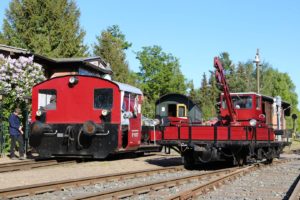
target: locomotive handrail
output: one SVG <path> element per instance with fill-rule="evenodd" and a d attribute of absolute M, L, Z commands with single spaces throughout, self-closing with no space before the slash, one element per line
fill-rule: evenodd
<path fill-rule="evenodd" d="M 58 133 L 57 130 L 53 133 L 47 132 L 42 133 L 45 135 L 49 136 L 53 136 L 57 134 Z"/>
<path fill-rule="evenodd" d="M 96 131 L 95 135 L 99 135 L 104 136 L 109 135 L 110 131 L 108 130 L 109 131 L 105 132 L 99 133 L 101 132 L 97 133 Z"/>

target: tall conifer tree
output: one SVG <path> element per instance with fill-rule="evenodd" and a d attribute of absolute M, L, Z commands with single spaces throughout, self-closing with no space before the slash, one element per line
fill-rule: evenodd
<path fill-rule="evenodd" d="M 131 43 L 125 40 L 125 36 L 121 31 L 118 25 L 114 25 L 109 27 L 105 30 L 101 32 L 100 36 L 97 36 L 97 42 L 93 48 L 95 56 L 100 56 L 108 63 L 109 63 L 114 73 L 112 78 L 117 81 L 131 84 L 135 85 L 136 81 L 135 74 L 129 70 L 128 64 L 126 60 L 126 55 L 125 50 L 131 47 Z"/>
<path fill-rule="evenodd" d="M 0 35 L 0 40 L 8 45 L 29 49 L 33 52 L 51 57 L 74 57 L 85 56 L 87 48 L 83 43 L 85 32 L 80 28 L 79 21 L 80 12 L 73 0 L 16 0 L 12 0 L 6 12 L 6 16 L 3 23 L 3 31 Z"/>

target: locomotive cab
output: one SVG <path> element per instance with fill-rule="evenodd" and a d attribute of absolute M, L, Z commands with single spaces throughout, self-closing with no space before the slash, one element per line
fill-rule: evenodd
<path fill-rule="evenodd" d="M 290 116 L 290 104 L 283 101 L 281 107 L 277 108 L 274 98 L 268 96 L 255 93 L 230 93 L 230 97 L 231 97 L 236 114 L 237 118 L 238 125 L 245 126 L 250 126 L 267 127 L 278 128 L 276 122 L 277 124 L 277 116 L 276 114 L 279 108 L 281 113 L 280 117 L 281 125 L 280 129 L 285 129 L 285 116 Z M 223 93 L 221 96 L 221 102 L 220 115 L 224 122 L 228 119 L 229 114 Z"/>
<path fill-rule="evenodd" d="M 233 103 L 233 107 L 234 107 L 239 125 L 248 126 L 250 126 L 250 120 L 252 125 L 256 122 L 259 121 L 260 123 L 264 123 L 265 119 L 265 115 L 262 109 L 261 95 L 260 95 L 253 93 L 231 93 L 230 95 Z M 221 96 L 221 105 L 220 114 L 222 119 L 227 119 L 229 114 L 227 107 L 224 97 L 223 93 Z"/>

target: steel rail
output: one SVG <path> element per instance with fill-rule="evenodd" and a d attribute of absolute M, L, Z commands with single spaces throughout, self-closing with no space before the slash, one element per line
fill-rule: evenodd
<path fill-rule="evenodd" d="M 156 191 L 164 188 L 168 188 L 173 187 L 177 185 L 181 185 L 193 180 L 197 179 L 201 179 L 206 177 L 209 176 L 216 176 L 220 175 L 224 173 L 228 173 L 237 169 L 237 167 L 233 167 L 235 168 L 231 168 L 214 171 L 205 173 L 200 173 L 192 175 L 185 176 L 183 177 L 170 179 L 147 184 L 144 184 L 115 189 L 103 192 L 95 193 L 83 196 L 81 196 L 73 198 L 73 200 L 92 199 L 117 199 L 129 197 L 137 195 L 146 193 L 150 193 L 152 191 Z"/>
<path fill-rule="evenodd" d="M 206 183 L 201 184 L 191 189 L 184 191 L 169 198 L 168 200 L 182 200 L 193 199 L 198 196 L 202 194 L 206 193 L 212 189 L 213 189 L 221 185 L 226 181 L 235 179 L 237 177 L 250 172 L 261 167 L 262 166 L 268 166 L 270 165 L 266 163 L 268 162 L 263 161 L 247 167 L 238 170 L 218 178 L 215 178 L 210 181 Z M 282 160 L 274 161 L 271 165 L 275 164 L 279 164 L 291 161 L 290 159 L 285 159 L 287 160 Z"/>
<path fill-rule="evenodd" d="M 300 198 L 300 174 L 297 178 L 297 183 L 292 192 L 290 196 L 289 195 L 289 200 L 299 200 Z"/>
<path fill-rule="evenodd" d="M 52 192 L 61 190 L 65 188 L 75 187 L 89 185 L 98 183 L 102 182 L 106 182 L 118 180 L 130 179 L 138 177 L 148 176 L 152 174 L 166 172 L 177 172 L 185 169 L 181 166 L 179 167 L 167 167 L 163 168 L 146 170 L 132 171 L 124 173 L 118 173 L 98 176 L 94 176 L 75 179 L 71 179 L 59 181 L 55 181 L 46 183 L 30 185 L 3 189 L 0 189 L 0 198 L 13 198 L 33 195 L 40 194 L 48 192 Z"/>
<path fill-rule="evenodd" d="M 62 161 L 60 162 L 56 160 L 49 160 L 39 161 L 31 160 L 27 160 L 25 161 L 16 162 L 6 163 L 0 164 L 0 173 L 17 171 L 33 169 L 34 168 L 46 167 L 51 166 L 65 164 L 75 163 L 75 161 Z"/>
<path fill-rule="evenodd" d="M 187 191 L 182 192 L 169 198 L 169 200 L 180 200 L 193 199 L 197 196 L 208 191 L 216 186 L 218 186 L 222 184 L 223 182 L 236 178 L 236 177 L 251 171 L 258 167 L 260 165 L 252 165 L 245 168 L 243 168 L 225 175 L 221 177 L 215 178 L 210 181 L 206 183 L 201 184 Z"/>

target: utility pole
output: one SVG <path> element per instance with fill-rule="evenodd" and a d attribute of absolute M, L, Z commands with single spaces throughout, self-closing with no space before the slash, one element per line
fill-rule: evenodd
<path fill-rule="evenodd" d="M 256 76 L 257 82 L 257 92 L 259 95 L 260 91 L 260 85 L 259 76 L 260 78 L 259 73 L 260 59 L 259 53 L 259 49 L 257 49 L 257 54 L 256 52 L 255 60 L 252 62 L 256 63 L 256 74 L 257 78 Z"/>

